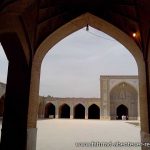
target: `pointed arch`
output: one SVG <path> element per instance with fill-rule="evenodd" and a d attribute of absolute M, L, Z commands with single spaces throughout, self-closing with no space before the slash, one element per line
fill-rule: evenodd
<path fill-rule="evenodd" d="M 127 120 L 128 118 L 128 110 L 127 106 L 126 106 L 122 104 L 118 106 L 116 110 L 117 118 L 118 120 L 122 120 L 122 116 L 125 116 Z"/>
<path fill-rule="evenodd" d="M 130 99 L 128 98 L 133 99 L 138 102 L 138 92 L 135 88 L 135 86 L 134 88 L 131 84 L 124 82 L 120 82 L 120 83 L 113 87 L 110 92 L 110 100 L 111 102 L 118 99 L 124 100 L 125 99 Z"/>
<path fill-rule="evenodd" d="M 89 106 L 88 111 L 88 119 L 100 119 L 100 108 L 95 104 L 91 104 L 93 105 Z"/>
<path fill-rule="evenodd" d="M 29 110 L 28 117 L 28 124 L 29 126 L 31 121 L 32 125 L 34 120 L 34 125 L 32 126 L 36 127 L 36 120 L 37 120 L 35 112 L 32 108 L 33 104 L 36 106 L 37 104 L 38 95 L 39 91 L 39 86 L 40 70 L 42 61 L 47 52 L 57 43 L 70 34 L 86 26 L 87 24 L 109 35 L 117 40 L 125 46 L 131 53 L 134 57 L 136 61 L 138 66 L 139 79 L 139 83 L 140 103 L 140 110 L 141 126 L 141 130 L 144 132 L 149 132 L 148 111 L 146 83 L 146 76 L 144 59 L 142 53 L 140 49 L 135 42 L 132 37 L 130 37 L 125 33 L 118 28 L 102 19 L 89 13 L 86 13 L 82 15 L 65 24 L 50 35 L 44 40 L 38 48 L 35 55 L 34 56 L 32 68 L 32 74 L 30 90 Z"/>
<path fill-rule="evenodd" d="M 118 115 L 116 109 L 118 106 L 122 104 L 122 105 L 126 105 L 127 108 L 128 106 L 128 112 L 129 110 L 128 117 L 129 119 L 133 120 L 137 120 L 139 116 L 139 95 L 137 91 L 134 87 L 129 84 L 125 82 L 122 82 L 120 83 L 113 87 L 113 88 L 110 92 L 110 113 L 111 119 L 117 119 L 118 117 Z M 119 118 L 120 120 L 120 115 Z"/>
<path fill-rule="evenodd" d="M 110 94 L 117 86 L 125 84 L 123 85 L 127 85 L 133 89 L 138 93 L 138 91 L 133 85 L 128 82 L 124 81 L 122 81 L 120 82 L 115 85 L 110 89 Z"/>
<path fill-rule="evenodd" d="M 74 107 L 74 118 L 77 119 L 85 119 L 85 107 L 81 104 L 80 103 L 78 104 Z"/>
<path fill-rule="evenodd" d="M 70 118 L 70 106 L 67 104 L 62 104 L 59 108 L 59 118 Z"/>
<path fill-rule="evenodd" d="M 55 105 L 51 103 L 48 103 L 47 105 L 46 103 L 45 110 L 44 118 L 55 118 Z"/>

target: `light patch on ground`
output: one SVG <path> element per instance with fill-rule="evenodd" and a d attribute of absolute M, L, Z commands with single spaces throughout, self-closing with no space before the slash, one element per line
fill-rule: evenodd
<path fill-rule="evenodd" d="M 57 119 L 47 120 L 38 121 L 37 128 L 38 126 L 37 145 L 37 150 L 106 150 L 104 149 L 111 150 L 141 150 L 141 148 L 139 147 L 129 147 L 125 146 L 119 147 L 112 147 L 114 146 L 108 147 L 76 147 L 75 144 L 77 142 L 84 142 L 89 143 L 93 141 L 94 142 L 113 142 L 111 143 L 118 142 L 140 142 L 140 128 L 131 124 L 126 123 L 123 121 L 111 121 L 89 120 L 79 120 Z"/>

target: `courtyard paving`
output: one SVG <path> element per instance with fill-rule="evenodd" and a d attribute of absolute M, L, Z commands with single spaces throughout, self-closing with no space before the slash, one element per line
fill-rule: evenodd
<path fill-rule="evenodd" d="M 82 120 L 54 119 L 50 119 L 52 120 L 48 120 L 38 121 L 38 123 L 37 150 L 106 150 L 141 150 L 141 147 L 136 145 L 136 143 L 135 144 L 133 148 L 132 143 L 132 142 L 139 142 L 140 144 L 140 127 L 133 124 L 124 122 L 126 121 L 112 121 L 90 120 Z M 129 145 L 128 143 L 124 142 L 129 142 Z"/>
<path fill-rule="evenodd" d="M 139 144 L 134 142 L 139 142 L 140 144 L 140 128 L 141 127 L 137 126 L 137 122 L 132 122 L 128 123 L 125 121 L 112 121 L 90 120 L 79 120 L 59 119 L 52 119 L 48 120 L 39 120 L 37 124 L 38 129 L 37 138 L 37 146 L 36 150 L 141 150 L 141 146 L 136 145 Z M 1 127 L 1 121 L 0 123 L 0 129 Z M 135 144 L 133 147 L 132 144 Z"/>

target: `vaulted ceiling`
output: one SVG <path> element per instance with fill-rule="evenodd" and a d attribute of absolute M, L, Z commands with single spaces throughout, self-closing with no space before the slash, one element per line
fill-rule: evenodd
<path fill-rule="evenodd" d="M 64 24 L 77 17 L 84 13 L 88 12 L 105 20 L 109 22 L 117 27 L 126 33 L 130 36 L 134 32 L 138 32 L 140 36 L 140 43 L 136 41 L 143 53 L 146 58 L 147 52 L 150 35 L 150 0 L 88 0 L 90 1 L 84 0 L 0 0 L 0 20 L 3 15 L 10 13 L 12 17 L 17 16 L 23 27 L 29 42 L 31 50 L 35 51 L 39 44 L 49 35 L 54 31 Z"/>

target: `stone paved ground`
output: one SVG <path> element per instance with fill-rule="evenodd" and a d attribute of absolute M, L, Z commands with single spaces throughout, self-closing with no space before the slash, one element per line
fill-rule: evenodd
<path fill-rule="evenodd" d="M 130 124 L 123 121 L 112 121 L 90 120 L 68 120 L 59 119 L 57 120 L 48 120 L 38 121 L 38 131 L 37 146 L 37 150 L 141 150 L 141 148 L 139 147 L 129 147 L 125 146 L 119 147 L 112 147 L 114 146 L 108 147 L 76 147 L 75 144 L 77 142 L 84 142 L 88 143 L 93 142 L 91 141 L 96 142 L 100 145 L 99 141 L 100 142 L 108 142 L 105 144 L 116 142 L 140 142 L 140 127 L 133 125 L 135 124 Z"/>
<path fill-rule="evenodd" d="M 38 125 L 37 123 L 38 128 L 37 143 L 37 149 L 35 150 L 141 150 L 141 148 L 139 147 L 129 147 L 125 146 L 119 147 L 112 147 L 114 146 L 108 147 L 77 147 L 76 148 L 75 143 L 80 142 L 86 142 L 87 144 L 93 142 L 97 142 L 97 145 L 103 145 L 103 144 L 99 142 L 106 142 L 105 145 L 110 144 L 117 142 L 117 144 L 121 144 L 118 142 L 140 142 L 140 127 L 133 124 L 126 123 L 125 121 L 112 121 L 90 120 L 79 120 L 57 119 L 59 120 L 55 119 L 56 120 L 50 119 L 52 120 L 44 120 L 38 121 Z M 1 127 L 1 122 L 0 124 L 0 129 Z"/>

